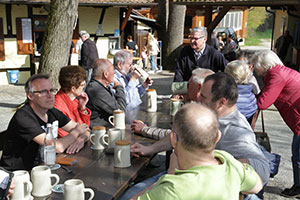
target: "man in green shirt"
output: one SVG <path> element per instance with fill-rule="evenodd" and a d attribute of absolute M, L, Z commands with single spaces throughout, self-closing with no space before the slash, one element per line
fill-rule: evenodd
<path fill-rule="evenodd" d="M 214 150 L 216 144 L 221 137 L 218 120 L 216 114 L 210 109 L 203 105 L 195 103 L 191 103 L 184 106 L 179 110 L 175 116 L 173 126 L 173 130 L 170 134 L 170 139 L 175 154 L 171 160 L 171 166 L 175 167 L 175 174 L 168 174 L 161 177 L 151 190 L 148 188 L 140 193 L 135 197 L 142 200 L 147 199 L 162 199 L 166 200 L 183 199 L 192 199 L 219 200 L 238 199 L 239 192 L 246 193 L 257 193 L 262 189 L 263 185 L 260 178 L 252 167 L 247 164 L 243 164 L 224 151 Z"/>

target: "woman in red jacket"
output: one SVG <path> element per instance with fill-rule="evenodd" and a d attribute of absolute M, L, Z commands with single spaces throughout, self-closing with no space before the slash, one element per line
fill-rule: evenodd
<path fill-rule="evenodd" d="M 86 81 L 86 74 L 85 69 L 80 66 L 66 66 L 61 68 L 59 76 L 59 81 L 61 88 L 55 97 L 55 102 L 54 107 L 61 111 L 72 120 L 80 124 L 84 124 L 90 125 L 90 118 L 91 112 L 86 106 L 88 100 L 88 96 L 84 91 L 86 84 L 85 79 Z M 62 129 L 58 129 L 58 137 L 65 137 L 68 133 Z"/>
<path fill-rule="evenodd" d="M 285 189 L 281 194 L 287 197 L 295 197 L 300 196 L 300 176 L 299 178 L 300 164 L 299 152 L 300 150 L 300 108 L 300 73 L 294 70 L 284 66 L 282 62 L 279 58 L 273 51 L 269 50 L 261 50 L 263 51 L 256 52 L 253 58 L 254 69 L 259 76 L 263 76 L 264 80 L 264 86 L 261 92 L 257 98 L 258 109 L 264 110 L 274 104 L 280 113 L 282 117 L 285 122 L 294 133 L 292 144 L 292 160 L 294 181 L 294 185 L 290 188 Z"/>

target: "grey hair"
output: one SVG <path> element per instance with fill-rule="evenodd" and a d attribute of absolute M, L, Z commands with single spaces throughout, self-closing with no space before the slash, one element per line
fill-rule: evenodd
<path fill-rule="evenodd" d="M 87 39 L 91 37 L 90 36 L 88 32 L 84 30 L 81 30 L 79 33 L 80 36 L 85 36 Z"/>
<path fill-rule="evenodd" d="M 192 71 L 192 75 L 194 75 L 192 79 L 192 81 L 196 84 L 203 84 L 205 77 L 214 73 L 212 70 L 204 68 L 197 68 Z"/>
<path fill-rule="evenodd" d="M 250 71 L 249 66 L 246 62 L 238 60 L 235 60 L 228 63 L 225 69 L 225 72 L 231 75 L 235 80 L 237 84 L 249 84 L 248 79 L 251 73 L 251 69 Z"/>
<path fill-rule="evenodd" d="M 33 75 L 26 81 L 25 86 L 25 90 L 26 94 L 34 92 L 33 91 L 33 89 L 32 82 L 38 79 L 48 79 L 51 77 L 49 76 L 51 75 L 42 73 L 40 74 L 35 74 Z"/>
<path fill-rule="evenodd" d="M 207 28 L 202 26 L 198 26 L 200 27 L 195 27 L 191 29 L 190 28 L 190 33 L 196 32 L 200 32 L 204 35 L 203 36 L 207 37 Z"/>
<path fill-rule="evenodd" d="M 107 59 L 96 59 L 93 64 L 93 69 L 92 76 L 93 78 L 97 77 L 102 78 L 103 74 L 103 72 L 107 71 L 109 67 L 112 63 Z"/>
<path fill-rule="evenodd" d="M 251 61 L 254 65 L 254 67 L 262 67 L 268 70 L 275 66 L 276 65 L 283 65 L 282 61 L 280 59 L 277 55 L 276 53 L 271 50 L 261 50 L 256 52 L 255 52 L 254 56 L 253 56 Z"/>
<path fill-rule="evenodd" d="M 115 54 L 114 59 L 114 64 L 113 62 L 115 69 L 120 61 L 122 63 L 120 64 L 125 64 L 126 60 L 133 57 L 133 55 L 128 51 L 120 50 L 122 51 L 119 51 Z"/>
<path fill-rule="evenodd" d="M 182 145 L 183 148 L 190 151 L 200 150 L 204 152 L 209 153 L 213 151 L 218 137 L 219 125 L 217 116 L 215 112 L 206 106 L 202 104 L 196 103 L 190 103 L 183 106 L 176 114 L 174 118 L 173 129 Z"/>

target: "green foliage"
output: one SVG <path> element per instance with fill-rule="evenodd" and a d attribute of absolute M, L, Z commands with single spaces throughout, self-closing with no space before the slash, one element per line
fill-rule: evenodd
<path fill-rule="evenodd" d="M 258 26 L 264 22 L 266 18 L 267 17 L 266 12 L 264 7 L 254 7 L 249 10 L 248 19 L 248 29 L 252 29 L 256 30 Z"/>
<path fill-rule="evenodd" d="M 245 45 L 248 46 L 256 46 L 260 45 L 261 41 L 261 39 L 270 39 L 272 35 L 272 29 L 269 29 L 264 32 L 255 32 L 255 33 L 253 37 L 249 37 L 249 35 L 245 40 Z"/>

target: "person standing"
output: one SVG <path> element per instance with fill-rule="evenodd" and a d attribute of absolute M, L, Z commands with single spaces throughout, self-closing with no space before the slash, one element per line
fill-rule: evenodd
<path fill-rule="evenodd" d="M 257 99 L 258 109 L 264 110 L 274 104 L 285 122 L 294 134 L 292 144 L 292 161 L 294 185 L 290 188 L 285 189 L 280 193 L 286 197 L 300 197 L 300 83 L 299 85 L 300 76 L 299 72 L 284 66 L 279 57 L 271 50 L 263 50 L 261 51 L 257 51 L 254 56 L 252 62 L 257 75 L 262 76 L 264 81 L 264 85 Z"/>
<path fill-rule="evenodd" d="M 81 60 L 82 68 L 83 66 L 86 70 L 87 77 L 86 82 L 87 85 L 89 81 L 90 81 L 92 73 L 92 66 L 95 60 L 99 58 L 98 53 L 97 47 L 95 43 L 89 39 L 90 37 L 90 36 L 85 30 L 81 30 L 83 31 L 80 31 L 80 37 L 83 42 L 81 50 Z"/>
<path fill-rule="evenodd" d="M 183 48 L 177 61 L 175 72 L 174 80 L 172 81 L 177 82 L 188 81 L 192 75 L 192 71 L 197 68 L 207 68 L 213 70 L 214 72 L 223 71 L 228 62 L 224 57 L 222 53 L 210 46 L 206 44 L 207 38 L 207 32 L 206 27 L 196 27 L 191 30 L 190 39 L 190 45 Z"/>
<path fill-rule="evenodd" d="M 147 44 L 148 53 L 150 57 L 151 71 L 147 72 L 150 74 L 154 74 L 157 69 L 157 56 L 160 50 L 159 51 L 159 46 L 158 42 L 156 38 L 153 34 L 149 33 L 148 35 L 148 39 Z"/>
<path fill-rule="evenodd" d="M 290 64 L 287 56 L 290 50 L 293 43 L 293 37 L 291 36 L 290 35 L 288 30 L 287 30 L 283 33 L 285 34 L 281 36 L 276 40 L 275 47 L 277 54 L 281 60 L 282 62 Z"/>
<path fill-rule="evenodd" d="M 135 41 L 134 42 L 131 35 L 128 35 L 127 39 L 126 48 L 127 50 L 131 50 L 133 52 L 133 56 L 137 56 L 138 45 L 137 45 Z"/>

